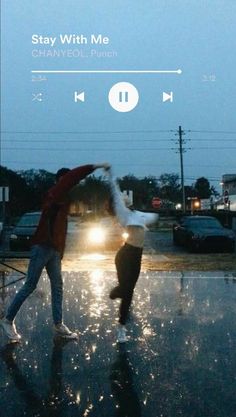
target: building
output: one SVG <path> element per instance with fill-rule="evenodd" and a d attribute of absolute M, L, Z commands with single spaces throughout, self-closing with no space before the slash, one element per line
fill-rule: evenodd
<path fill-rule="evenodd" d="M 218 201 L 217 208 L 220 209 L 228 209 L 232 211 L 236 211 L 236 174 L 224 174 L 222 177 L 222 198 Z"/>

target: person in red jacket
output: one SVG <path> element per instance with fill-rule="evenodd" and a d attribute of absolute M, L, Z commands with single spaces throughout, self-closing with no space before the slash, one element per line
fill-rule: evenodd
<path fill-rule="evenodd" d="M 106 168 L 109 164 L 104 163 L 93 165 L 85 165 L 71 170 L 66 168 L 60 169 L 56 175 L 56 185 L 49 190 L 44 201 L 41 215 L 38 227 L 32 240 L 32 246 L 26 281 L 13 300 L 9 307 L 5 316 L 0 323 L 8 338 L 15 341 L 21 340 L 21 335 L 17 332 L 14 320 L 18 311 L 25 300 L 35 289 L 37 285 L 44 267 L 45 267 L 50 280 L 51 288 L 51 292 L 52 312 L 55 332 L 59 336 L 73 339 L 77 338 L 77 334 L 71 331 L 63 322 L 62 306 L 63 294 L 63 283 L 61 271 L 61 261 L 64 252 L 65 246 L 67 227 L 67 217 L 69 209 L 69 198 L 68 193 L 77 183 L 98 168 Z"/>

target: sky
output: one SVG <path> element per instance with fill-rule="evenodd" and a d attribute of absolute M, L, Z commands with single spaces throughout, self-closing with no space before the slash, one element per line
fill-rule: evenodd
<path fill-rule="evenodd" d="M 138 177 L 151 176 L 159 177 L 163 173 L 180 173 L 180 156 L 178 150 L 178 130 L 180 125 L 184 132 L 184 175 L 186 184 L 191 184 L 202 175 L 209 179 L 211 184 L 217 187 L 223 174 L 235 173 L 236 130 L 235 111 L 236 103 L 235 84 L 236 0 L 113 0 L 101 0 L 97 2 L 89 0 L 1 0 L 1 165 L 14 170 L 29 169 L 45 169 L 55 173 L 61 166 L 72 167 L 84 164 L 107 161 L 111 163 L 117 176 L 132 174 Z M 138 93 L 138 104 L 131 111 L 116 111 L 109 102 L 109 92 L 114 85 L 122 82 L 132 84 Z M 93 70 L 132 71 L 149 70 L 174 72 L 144 73 L 52 73 L 32 72 L 32 71 L 84 71 Z M 65 36 L 75 35 L 76 43 L 67 44 L 62 42 Z M 163 92 L 172 95 L 172 100 L 163 101 Z M 132 103 L 132 96 L 129 90 L 128 103 Z M 119 100 L 123 106 L 126 99 L 122 96 Z M 84 101 L 75 98 L 84 94 Z M 175 72 L 180 69 L 182 74 Z"/>

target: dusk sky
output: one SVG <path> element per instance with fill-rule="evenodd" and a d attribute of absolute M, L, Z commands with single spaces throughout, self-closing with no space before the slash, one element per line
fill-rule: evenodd
<path fill-rule="evenodd" d="M 36 168 L 54 172 L 62 166 L 73 167 L 83 164 L 110 161 L 118 177 L 131 173 L 138 177 L 151 175 L 158 178 L 162 173 L 180 173 L 180 167 L 176 132 L 180 124 L 185 132 L 184 172 L 187 184 L 192 184 L 199 176 L 206 176 L 217 189 L 223 173 L 236 173 L 236 120 L 235 116 L 236 100 L 235 88 L 236 80 L 236 26 L 236 0 L 138 0 L 103 0 L 96 2 L 89 0 L 1 0 L 2 70 L 2 106 L 1 165 L 14 170 Z M 138 91 L 139 100 L 135 108 L 129 112 L 117 111 L 109 104 L 108 95 L 113 85 L 121 82 L 131 83 Z M 31 71 L 105 70 L 130 71 L 136 70 L 175 71 L 180 69 L 182 73 L 47 73 Z M 172 94 L 173 100 L 163 101 L 163 92 Z M 65 36 L 69 39 L 75 43 L 66 43 Z"/>

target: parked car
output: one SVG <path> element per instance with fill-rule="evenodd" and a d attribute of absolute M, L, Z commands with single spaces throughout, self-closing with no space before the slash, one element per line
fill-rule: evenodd
<path fill-rule="evenodd" d="M 180 218 L 177 224 L 173 224 L 173 243 L 176 245 L 181 245 L 192 251 L 197 250 L 214 250 L 222 252 L 226 251 L 233 252 L 235 247 L 235 235 L 233 231 L 222 226 L 220 222 L 216 218 L 209 216 L 184 216 Z"/>
<path fill-rule="evenodd" d="M 36 230 L 36 229 L 38 225 L 41 213 L 42 212 L 31 212 L 29 213 L 25 213 L 20 219 L 14 228 L 11 235 L 10 236 L 10 250 L 17 251 L 29 251 L 30 249 L 31 243 L 31 239 Z"/>

